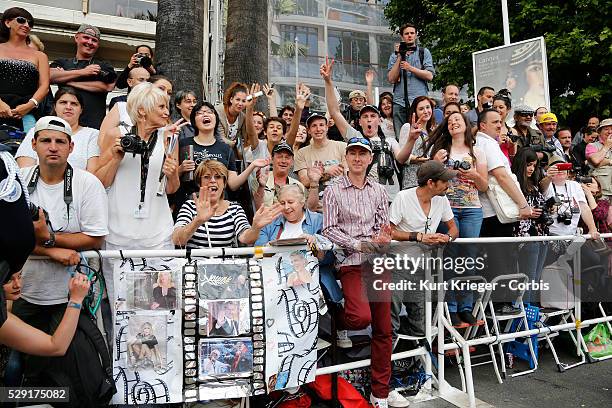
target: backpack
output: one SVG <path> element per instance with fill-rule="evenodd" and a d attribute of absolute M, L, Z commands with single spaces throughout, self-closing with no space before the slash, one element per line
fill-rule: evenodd
<path fill-rule="evenodd" d="M 75 407 L 86 407 L 107 406 L 113 395 L 117 392 L 113 376 L 111 359 L 103 337 L 98 328 L 94 323 L 85 313 L 81 313 L 74 337 L 67 351 L 64 356 L 49 359 L 47 365 L 40 374 L 40 378 L 45 380 L 46 386 L 69 387 L 69 402 L 56 406 Z"/>

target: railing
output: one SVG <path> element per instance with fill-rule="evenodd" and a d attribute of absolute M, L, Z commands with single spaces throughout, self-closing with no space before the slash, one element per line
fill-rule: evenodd
<path fill-rule="evenodd" d="M 157 0 L 89 0 L 89 12 L 122 17 L 142 20 L 153 21 L 157 20 Z"/>

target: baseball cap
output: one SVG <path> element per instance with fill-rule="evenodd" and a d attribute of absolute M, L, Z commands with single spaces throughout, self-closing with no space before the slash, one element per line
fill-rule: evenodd
<path fill-rule="evenodd" d="M 417 171 L 417 176 L 418 184 L 426 184 L 427 180 L 434 179 L 447 181 L 457 176 L 457 171 L 448 169 L 441 163 L 435 160 L 430 160 L 425 162 L 420 165 Z"/>
<path fill-rule="evenodd" d="M 548 112 L 549 113 L 542 114 L 539 119 L 538 124 L 553 122 L 558 123 L 558 121 L 556 116 L 554 113 Z"/>
<path fill-rule="evenodd" d="M 62 132 L 66 134 L 70 139 L 72 136 L 72 131 L 70 125 L 63 119 L 56 116 L 46 116 L 41 118 L 37 121 L 34 129 L 34 133 L 44 130 L 54 130 Z"/>
<path fill-rule="evenodd" d="M 607 118 L 600 122 L 600 124 L 597 129 L 597 131 L 598 131 L 604 127 L 611 126 L 612 126 L 612 118 Z"/>
<path fill-rule="evenodd" d="M 350 100 L 357 97 L 361 97 L 365 99 L 366 97 L 365 92 L 361 90 L 354 90 L 349 93 L 349 100 Z"/>
<path fill-rule="evenodd" d="M 529 113 L 533 115 L 535 112 L 535 110 L 531 107 L 527 105 L 523 104 L 519 104 L 514 107 L 514 112 L 518 114 L 521 113 Z"/>
<path fill-rule="evenodd" d="M 370 141 L 364 137 L 353 137 L 348 140 L 346 148 L 347 152 L 349 148 L 354 147 L 360 147 L 372 152 L 372 147 Z"/>
<path fill-rule="evenodd" d="M 272 155 L 274 155 L 276 153 L 283 151 L 288 151 L 291 155 L 295 155 L 294 154 L 292 147 L 288 144 L 284 142 L 281 142 L 274 147 L 272 151 Z"/>
<path fill-rule="evenodd" d="M 80 33 L 86 34 L 93 37 L 97 38 L 99 41 L 100 37 L 100 30 L 96 27 L 92 25 L 86 24 L 81 24 L 77 31 L 77 34 Z"/>
<path fill-rule="evenodd" d="M 377 107 L 373 105 L 364 105 L 359 111 L 359 116 L 368 111 L 370 111 L 374 112 L 378 115 L 380 116 L 380 113 Z"/>
<path fill-rule="evenodd" d="M 565 160 L 559 156 L 554 154 L 552 155 L 551 155 L 548 161 L 548 165 L 549 167 L 560 163 L 566 163 L 566 160 Z"/>
<path fill-rule="evenodd" d="M 324 119 L 327 124 L 328 120 L 326 116 L 320 113 L 314 112 L 316 113 L 313 113 L 307 118 L 306 123 L 307 128 L 313 120 L 318 119 Z"/>

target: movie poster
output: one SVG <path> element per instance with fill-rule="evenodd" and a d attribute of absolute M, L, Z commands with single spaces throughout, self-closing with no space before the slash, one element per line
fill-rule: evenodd
<path fill-rule="evenodd" d="M 534 109 L 543 106 L 550 109 L 547 62 L 545 42 L 543 36 L 528 40 L 476 52 L 472 54 L 473 63 L 474 87 L 476 93 L 482 86 L 489 86 L 498 91 L 504 88 L 511 91 L 512 105 L 525 104 Z"/>

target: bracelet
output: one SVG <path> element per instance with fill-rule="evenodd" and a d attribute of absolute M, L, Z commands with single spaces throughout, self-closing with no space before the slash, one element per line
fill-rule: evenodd
<path fill-rule="evenodd" d="M 417 239 L 417 234 L 419 233 L 415 232 L 409 232 L 408 241 L 412 241 L 413 242 L 417 240 L 416 237 Z"/>
<path fill-rule="evenodd" d="M 39 103 L 36 99 L 32 98 L 28 100 L 30 101 L 28 102 L 32 102 L 37 109 L 39 107 Z"/>
<path fill-rule="evenodd" d="M 71 307 L 80 310 L 82 305 L 79 303 L 74 302 L 69 300 L 68 307 Z"/>
<path fill-rule="evenodd" d="M 420 240 L 418 237 L 418 232 L 417 235 L 417 242 L 422 242 L 423 240 L 423 235 L 425 234 L 421 233 L 420 232 L 421 236 L 420 234 Z"/>
<path fill-rule="evenodd" d="M 454 237 L 447 233 L 446 235 L 449 237 L 449 241 L 447 242 L 452 242 L 454 239 Z"/>
<path fill-rule="evenodd" d="M 527 204 L 524 206 L 519 208 L 519 210 L 521 210 L 529 207 L 529 204 Z"/>

